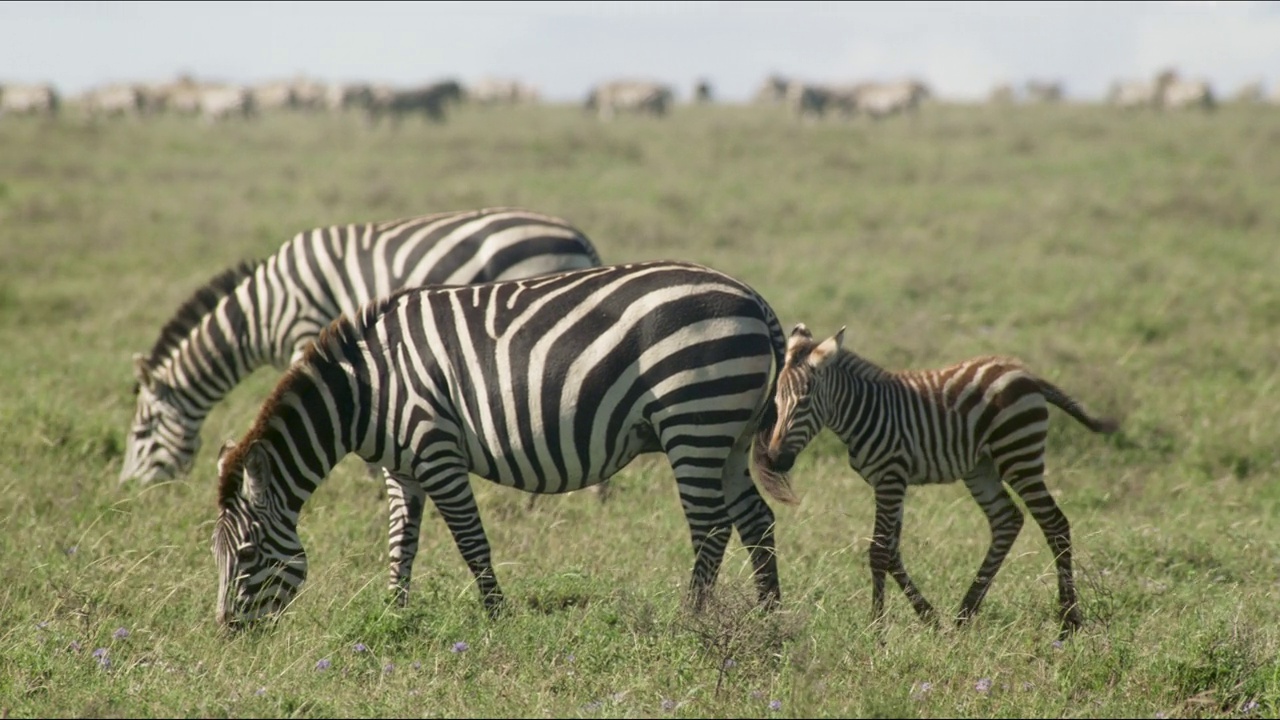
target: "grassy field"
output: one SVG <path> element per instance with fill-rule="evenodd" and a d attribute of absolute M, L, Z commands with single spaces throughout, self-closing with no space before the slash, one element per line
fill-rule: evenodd
<path fill-rule="evenodd" d="M 711 717 L 862 716 L 1275 717 L 1280 711 L 1280 249 L 1280 110 L 1224 107 L 1215 113 L 1162 116 L 1071 106 L 1054 108 L 927 107 L 919 118 L 798 125 L 778 108 L 681 107 L 663 121 L 627 117 L 604 125 L 570 107 L 459 111 L 447 124 L 368 129 L 355 117 L 274 117 L 213 127 L 174 118 L 88 125 L 72 115 L 54 122 L 0 119 L 0 716 L 402 716 Z M 752 283 L 773 305 L 786 327 L 803 321 L 822 337 L 847 324 L 846 346 L 891 368 L 936 366 L 981 353 L 1015 354 L 1094 410 L 1122 418 L 1122 433 L 1097 437 L 1053 411 L 1047 481 L 1072 524 L 1085 629 L 1058 644 L 1052 557 L 1030 517 L 973 625 L 926 629 L 891 582 L 885 627 L 872 627 L 867 545 L 874 514 L 872 495 L 828 432 L 800 459 L 794 477 L 803 503 L 776 507 L 784 607 L 770 618 L 749 612 L 750 560 L 734 540 L 710 611 L 695 617 L 680 609 L 693 555 L 669 468 L 661 456 L 642 457 L 618 477 L 607 505 L 586 492 L 547 498 L 525 511 L 526 495 L 474 481 L 512 613 L 490 622 L 443 522 L 427 517 L 408 608 L 389 607 L 386 596 L 386 498 L 355 457 L 343 462 L 308 504 L 299 525 L 312 564 L 305 590 L 272 632 L 225 638 L 214 625 L 216 577 L 210 549 L 217 445 L 244 432 L 279 373 L 260 369 L 217 407 L 204 426 L 204 447 L 188 480 L 143 487 L 116 483 L 133 406 L 131 354 L 147 351 L 174 310 L 203 282 L 240 259 L 266 257 L 302 228 L 493 205 L 520 205 L 566 217 L 588 233 L 608 263 L 668 257 L 702 262 Z M 989 541 L 985 518 L 961 484 L 913 489 L 906 506 L 903 559 L 934 606 L 955 610 Z"/>

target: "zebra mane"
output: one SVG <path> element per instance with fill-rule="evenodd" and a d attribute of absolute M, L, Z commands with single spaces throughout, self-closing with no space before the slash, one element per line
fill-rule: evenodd
<path fill-rule="evenodd" d="M 295 391 L 300 382 L 314 382 L 311 369 L 318 364 L 337 362 L 345 354 L 344 350 L 361 340 L 361 325 L 343 313 L 322 330 L 313 342 L 306 347 L 297 361 L 285 372 L 261 406 L 250 429 L 219 461 L 223 469 L 219 481 L 219 503 L 226 506 L 240 489 L 241 473 L 246 453 L 253 443 L 263 439 L 270 427 L 270 420 L 278 411 L 286 396 Z M 397 292 L 387 298 L 371 302 L 361 313 L 362 322 L 370 313 L 380 311 L 389 299 L 402 293 Z"/>
<path fill-rule="evenodd" d="M 888 370 L 848 349 L 842 347 L 833 359 L 833 364 L 842 371 L 859 378 L 875 382 L 893 379 L 895 375 L 892 371 Z"/>
<path fill-rule="evenodd" d="M 221 272 L 195 291 L 191 297 L 181 305 L 172 318 L 163 326 L 159 338 L 151 350 L 147 362 L 148 367 L 154 369 L 160 366 L 188 335 L 224 297 L 230 295 L 241 282 L 255 271 L 262 261 L 244 261 Z"/>

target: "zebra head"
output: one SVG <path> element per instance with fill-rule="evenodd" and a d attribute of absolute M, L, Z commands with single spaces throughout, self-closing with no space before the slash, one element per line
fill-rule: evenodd
<path fill-rule="evenodd" d="M 305 580 L 307 569 L 306 557 L 295 528 L 295 517 L 288 512 L 273 488 L 274 463 L 262 441 L 254 440 L 241 453 L 234 442 L 227 442 L 220 451 L 218 460 L 220 507 L 212 543 L 219 578 L 216 617 L 217 623 L 231 630 L 242 629 L 265 617 L 276 615 L 287 606 Z"/>
<path fill-rule="evenodd" d="M 768 460 L 775 470 L 788 473 L 798 455 L 822 428 L 822 419 L 813 401 L 816 380 L 819 372 L 840 350 L 845 328 L 841 328 L 834 336 L 817 344 L 807 327 L 802 323 L 796 325 L 788 339 L 784 364 L 777 378 L 776 402 L 778 417 L 767 451 Z"/>
<path fill-rule="evenodd" d="M 176 401 L 173 390 L 164 379 L 155 377 L 144 355 L 134 355 L 137 404 L 131 429 L 126 439 L 125 457 L 119 480 L 122 484 L 133 477 L 144 483 L 173 479 L 190 471 L 194 458 L 201 446 L 199 431 L 181 410 Z"/>

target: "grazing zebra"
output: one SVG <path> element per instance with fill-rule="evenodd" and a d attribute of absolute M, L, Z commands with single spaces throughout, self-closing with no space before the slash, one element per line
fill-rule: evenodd
<path fill-rule="evenodd" d="M 873 583 L 873 619 L 884 616 L 884 577 L 890 573 L 922 619 L 936 620 L 932 607 L 912 582 L 903 565 L 899 549 L 904 497 L 908 486 L 951 482 L 961 477 L 990 522 L 992 540 L 979 572 L 959 607 L 958 624 L 974 615 L 1022 526 L 1024 516 L 1002 485 L 1006 482 L 1026 503 L 1056 557 L 1062 638 L 1081 625 L 1072 571 L 1069 523 L 1044 485 L 1044 454 L 1048 417 L 1047 403 L 1056 405 L 1094 432 L 1111 433 L 1119 427 L 1113 420 L 1093 418 L 1059 388 L 1031 374 L 1018 360 L 1005 357 L 979 357 L 939 370 L 889 372 L 841 347 L 844 329 L 819 344 L 803 324 L 796 326 L 788 340 L 785 363 L 777 381 L 777 422 L 762 466 L 788 472 L 797 456 L 823 427 L 830 427 L 848 446 L 849 465 L 873 487 L 876 500 L 875 534 L 869 551 Z"/>
<path fill-rule="evenodd" d="M 266 260 L 238 265 L 218 275 L 187 300 L 162 330 L 149 356 L 134 355 L 137 405 L 119 481 L 137 477 L 143 483 L 174 478 L 188 471 L 200 446 L 199 431 L 210 409 L 255 369 L 269 363 L 281 367 L 293 361 L 327 324 L 341 314 L 353 314 L 363 303 L 402 288 L 441 283 L 462 284 L 524 277 L 600 265 L 600 258 L 589 239 L 565 220 L 517 208 L 488 208 L 376 223 L 322 227 L 299 233 Z"/>
<path fill-rule="evenodd" d="M 624 111 L 661 117 L 665 115 L 673 101 L 674 94 L 669 86 L 656 82 L 637 80 L 618 80 L 599 85 L 591 90 L 585 104 L 586 109 L 595 111 L 601 120 L 610 120 L 620 111 Z"/>
<path fill-rule="evenodd" d="M 143 94 L 137 85 L 117 83 L 91 89 L 82 96 L 83 107 L 90 118 L 114 117 L 126 117 L 140 115 L 143 109 Z"/>
<path fill-rule="evenodd" d="M 220 576 L 216 620 L 235 627 L 284 608 L 306 578 L 306 560 L 296 521 L 305 502 L 339 461 L 350 453 L 386 468 L 404 533 L 391 539 L 390 590 L 405 603 L 425 502 L 429 498 L 444 519 L 491 615 L 503 602 L 468 473 L 532 493 L 562 493 L 597 484 L 617 473 L 641 453 L 664 452 L 672 465 L 696 556 L 689 594 L 696 610 L 713 586 L 734 526 L 750 552 L 760 603 L 772 608 L 780 598 L 771 509 L 756 490 L 750 472 L 752 442 L 774 419 L 772 379 L 783 358 L 785 339 L 771 307 L 751 287 L 712 269 L 681 262 L 650 262 L 592 268 L 543 277 L 459 287 L 405 289 L 330 324 L 278 384 L 241 440 L 225 444 L 219 456 L 219 511 L 212 545 Z M 783 502 L 794 500 L 781 484 L 766 486 Z"/>
<path fill-rule="evenodd" d="M 918 80 L 907 80 L 893 83 L 867 83 L 859 87 L 856 96 L 857 109 L 875 119 L 899 113 L 914 113 L 921 103 L 929 98 L 931 94 L 927 86 Z"/>
<path fill-rule="evenodd" d="M 26 85 L 22 84 L 0 85 L 0 115 L 32 115 L 52 117 L 59 113 L 61 97 L 52 84 L 44 84 Z"/>

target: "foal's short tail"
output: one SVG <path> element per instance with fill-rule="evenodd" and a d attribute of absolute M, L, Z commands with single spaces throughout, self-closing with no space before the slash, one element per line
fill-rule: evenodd
<path fill-rule="evenodd" d="M 1036 378 L 1037 383 L 1041 392 L 1047 401 L 1063 410 L 1093 432 L 1108 434 L 1116 432 L 1119 428 L 1119 422 L 1113 418 L 1105 417 L 1098 418 L 1091 415 L 1076 401 L 1059 388 L 1044 379 Z"/>
<path fill-rule="evenodd" d="M 775 499 L 785 504 L 794 505 L 800 501 L 792 489 L 789 474 L 776 470 L 768 457 L 768 447 L 778 416 L 776 402 L 777 377 L 770 383 L 768 402 L 762 415 L 752 444 L 751 461 L 756 479 L 766 492 Z"/>

